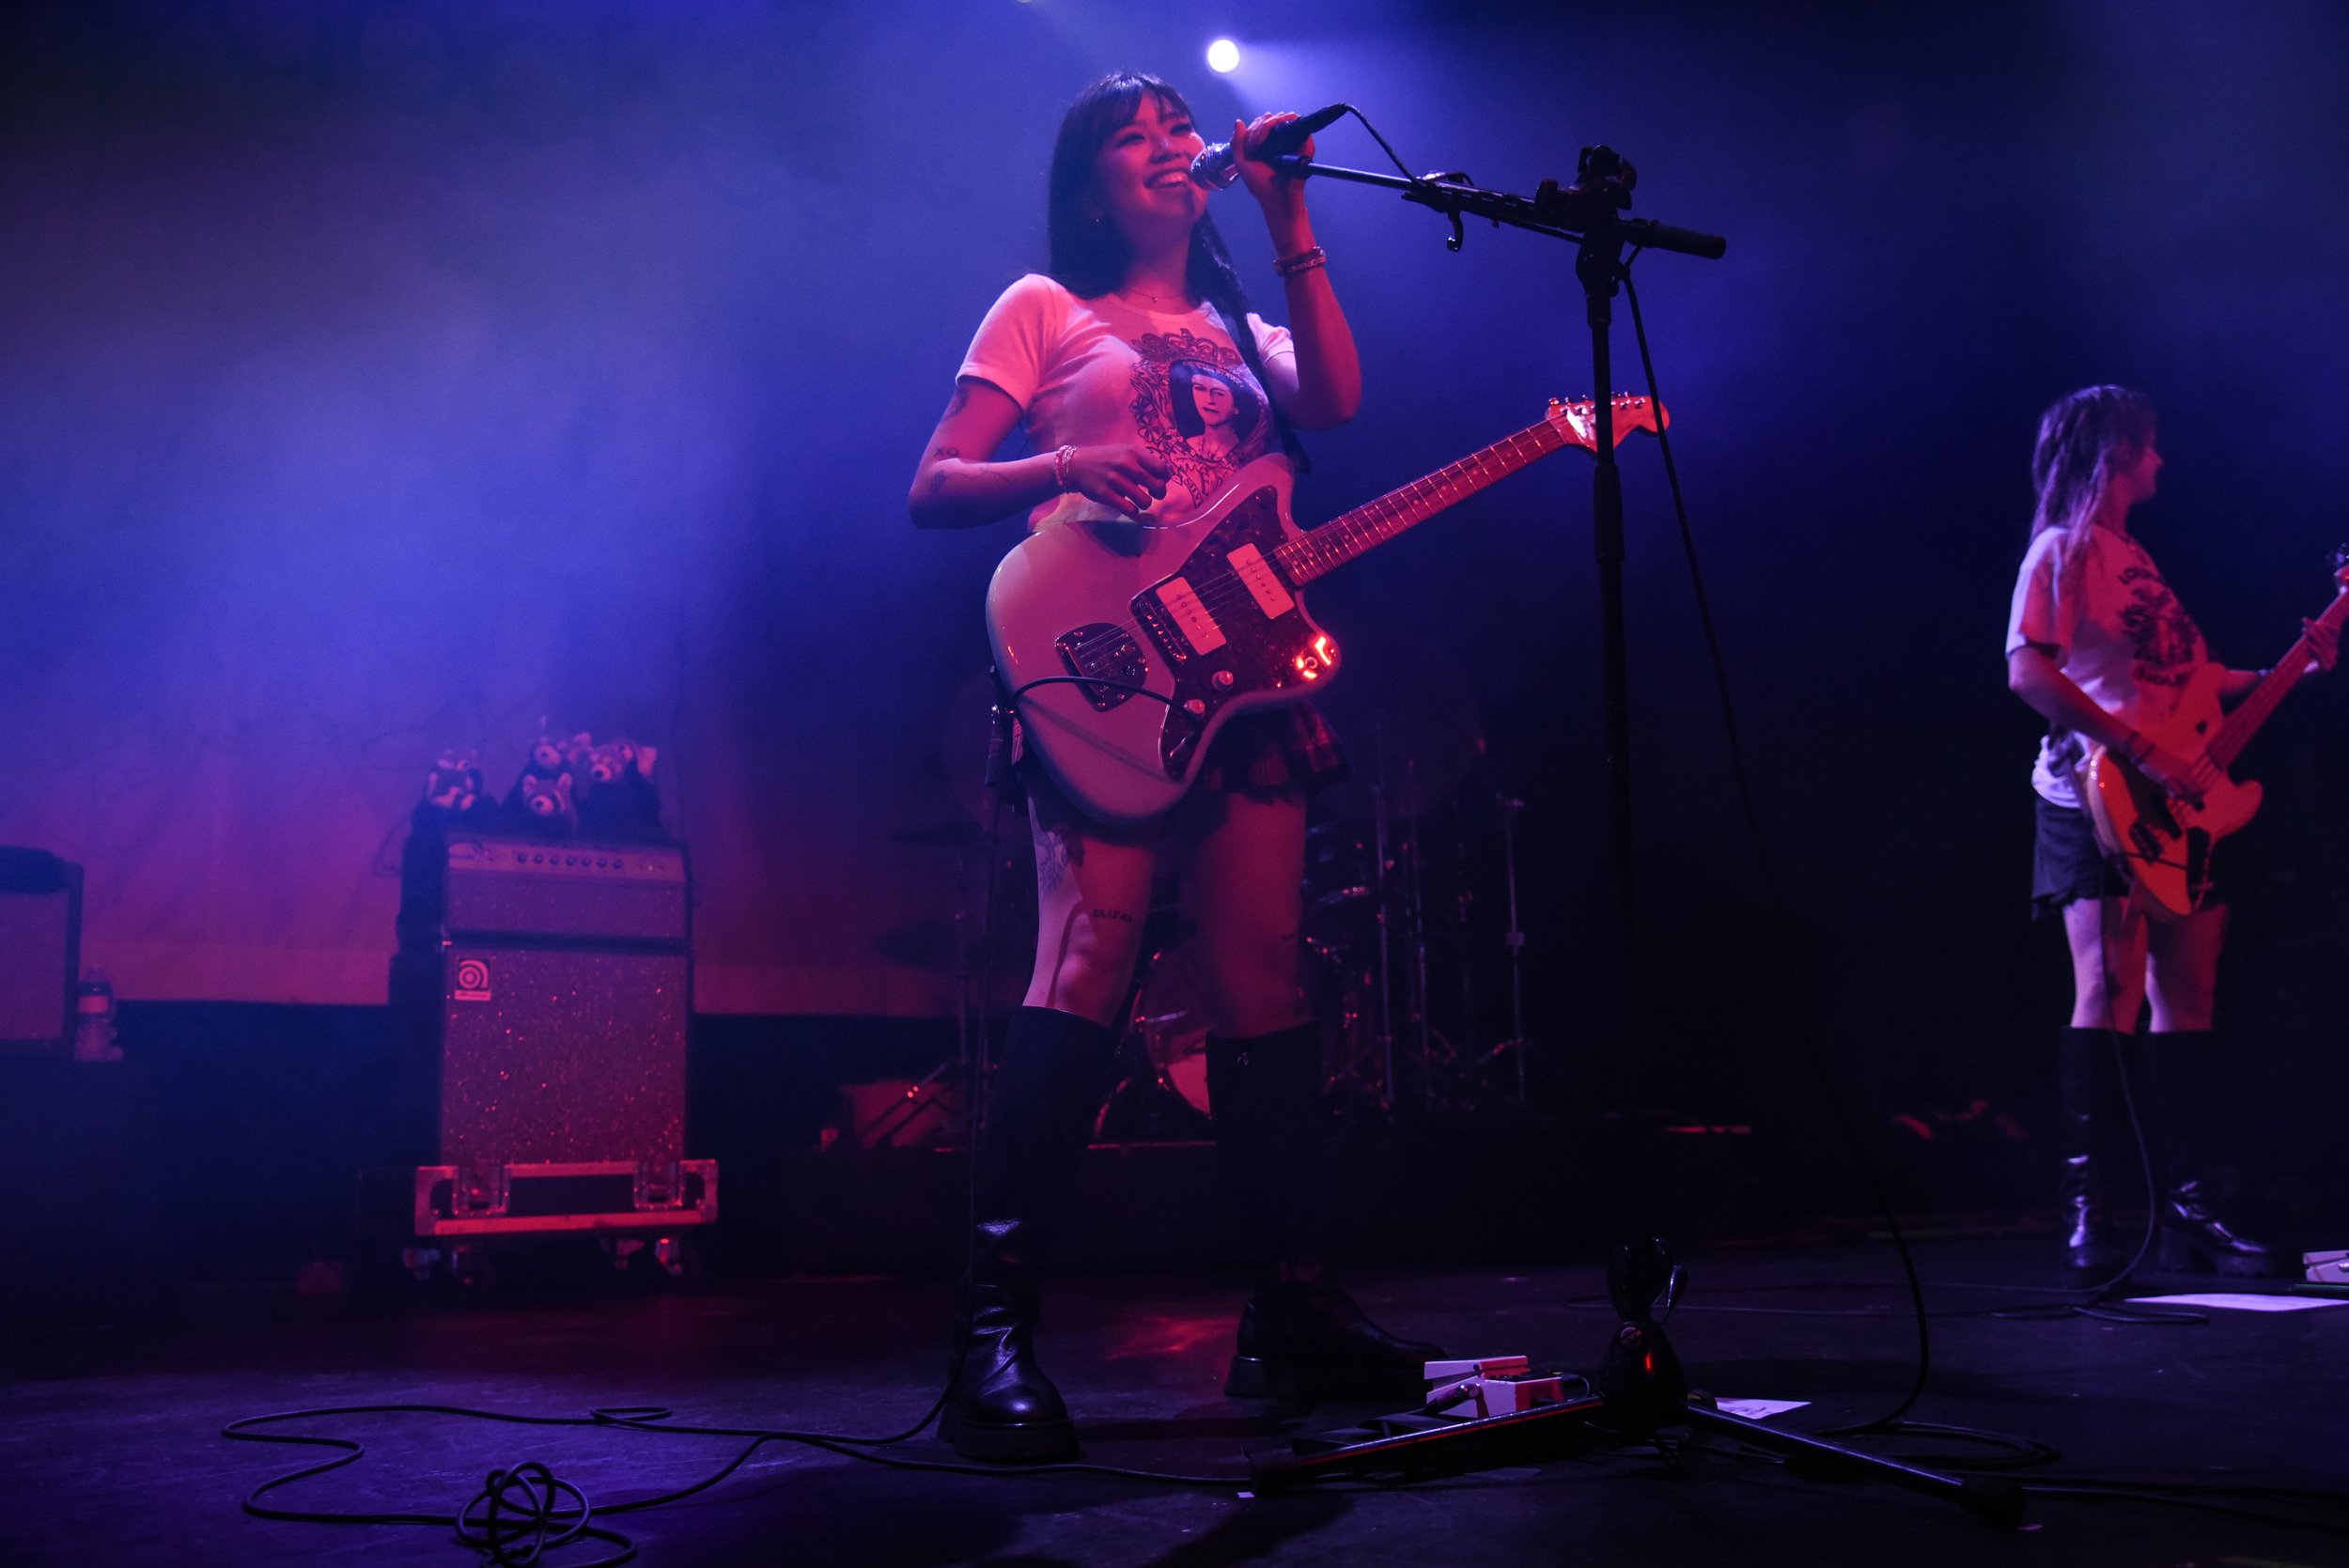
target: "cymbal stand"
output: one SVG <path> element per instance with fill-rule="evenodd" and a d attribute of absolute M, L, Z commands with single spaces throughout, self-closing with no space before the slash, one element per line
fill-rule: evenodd
<path fill-rule="evenodd" d="M 1377 770 L 1372 789 L 1374 846 L 1372 890 L 1377 936 L 1376 945 L 1378 1043 L 1381 1064 L 1379 1101 L 1381 1110 L 1392 1112 L 1395 1102 L 1394 1017 L 1392 986 L 1392 936 L 1388 881 L 1390 838 L 1386 782 L 1384 725 L 1382 722 L 1373 726 Z"/>
<path fill-rule="evenodd" d="M 1450 951 L 1457 985 L 1457 1028 L 1455 1037 L 1464 1049 L 1471 1049 L 1481 1036 L 1481 1011 L 1476 965 L 1470 961 L 1473 908 L 1476 900 L 1470 874 L 1470 862 L 1465 819 L 1459 796 L 1455 794 L 1445 808 L 1449 824 L 1452 878 Z"/>
<path fill-rule="evenodd" d="M 1424 898 L 1424 859 L 1415 757 L 1406 761 L 1404 803 L 1409 831 L 1402 837 L 1397 852 L 1403 864 L 1405 909 L 1410 964 L 1408 1001 L 1411 1023 L 1411 1054 L 1418 1070 L 1423 1109 L 1432 1112 L 1437 1107 L 1436 1083 L 1428 960 L 1429 937 Z"/>
<path fill-rule="evenodd" d="M 1520 1109 L 1528 1104 L 1528 1075 L 1522 974 L 1525 937 L 1520 925 L 1516 840 L 1517 816 L 1525 807 L 1525 801 L 1498 791 L 1495 798 L 1502 843 L 1507 926 L 1503 939 L 1508 962 L 1510 984 L 1511 1034 L 1501 1047 L 1514 1058 L 1515 1095 Z"/>

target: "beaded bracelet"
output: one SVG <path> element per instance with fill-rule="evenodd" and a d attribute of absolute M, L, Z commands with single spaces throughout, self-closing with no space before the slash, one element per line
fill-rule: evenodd
<path fill-rule="evenodd" d="M 1287 256 L 1277 258 L 1274 264 L 1275 272 L 1283 279 L 1292 278 L 1313 269 L 1326 267 L 1328 257 L 1325 249 L 1317 244 L 1305 250 Z"/>
<path fill-rule="evenodd" d="M 1071 468 L 1077 450 L 1073 445 L 1064 444 L 1055 451 L 1053 461 L 1053 474 L 1057 491 L 1066 493 L 1071 488 Z"/>

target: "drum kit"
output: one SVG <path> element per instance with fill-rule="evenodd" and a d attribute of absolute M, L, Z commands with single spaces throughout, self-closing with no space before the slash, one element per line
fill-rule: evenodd
<path fill-rule="evenodd" d="M 1351 761 L 1351 776 L 1316 795 L 1308 830 L 1299 982 L 1322 1025 L 1326 1094 L 1333 1116 L 1355 1123 L 1495 1114 L 1528 1103 L 1528 1049 L 1522 970 L 1527 941 L 1519 921 L 1517 829 L 1526 803 L 1495 783 L 1465 675 L 1450 660 L 1415 649 L 1407 668 L 1358 683 L 1381 702 L 1352 713 L 1331 704 Z M 1112 1089 L 1097 1121 L 1097 1139 L 1112 1142 L 1205 1139 L 1212 1110 L 1205 1061 L 1211 1018 L 1188 913 L 1171 888 L 1145 923 L 1144 956 L 1125 1018 Z M 978 991 L 994 992 L 965 919 L 957 917 L 954 967 L 961 1063 L 970 1065 Z M 998 893 L 1022 902 L 1025 866 L 1003 865 Z M 1005 942 L 1024 977 L 1025 947 L 1010 936 L 1019 917 L 1003 907 Z M 968 720 L 949 726 L 949 751 L 968 755 Z M 980 831 L 967 825 L 954 831 L 957 849 L 976 848 Z M 976 881 L 964 862 L 956 903 L 964 908 Z M 1025 832 L 1004 834 L 1009 859 L 1023 860 Z"/>
<path fill-rule="evenodd" d="M 1526 803 L 1500 784 L 1485 747 L 1468 673 L 1443 650 L 1412 645 L 1377 650 L 1383 670 L 1358 657 L 1354 689 L 1377 706 L 1328 705 L 1348 749 L 1352 775 L 1317 795 L 1309 826 L 1299 950 L 1299 983 L 1323 1026 L 1326 1089 L 1332 1114 L 1355 1122 L 1496 1113 L 1528 1104 L 1528 1048 L 1522 969 L 1527 945 L 1519 916 L 1518 824 Z M 1155 913 L 1121 1050 L 1119 1085 L 1099 1125 L 1103 1137 L 1147 1136 L 1154 1127 L 1197 1137 L 1211 1109 L 1204 1067 L 1209 1012 L 1180 910 Z"/>
<path fill-rule="evenodd" d="M 1322 1023 L 1326 1093 L 1334 1114 L 1355 1121 L 1481 1113 L 1526 1102 L 1526 1049 L 1520 974 L 1524 938 L 1515 920 L 1515 827 L 1523 802 L 1498 791 L 1466 791 L 1430 808 L 1410 794 L 1407 787 L 1391 812 L 1375 787 L 1369 822 L 1320 811 L 1309 831 L 1299 981 Z M 1154 913 L 1148 951 L 1126 1021 L 1117 1087 L 1101 1115 L 1097 1134 L 1107 1140 L 1201 1136 L 1212 1111 L 1204 1056 L 1212 1020 L 1190 933 L 1178 909 Z M 1497 975 L 1505 983 L 1505 1002 L 1496 1013 L 1487 1000 Z"/>

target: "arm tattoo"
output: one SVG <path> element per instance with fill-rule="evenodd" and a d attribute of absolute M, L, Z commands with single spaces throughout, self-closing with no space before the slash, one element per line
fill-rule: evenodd
<path fill-rule="evenodd" d="M 1066 833 L 1051 831 L 1043 835 L 1044 845 L 1037 860 L 1037 877 L 1040 890 L 1048 893 L 1055 890 L 1066 879 L 1074 858 Z"/>
<path fill-rule="evenodd" d="M 968 386 L 957 382 L 942 418 L 951 418 L 960 413 L 968 407 L 970 400 L 970 390 Z"/>

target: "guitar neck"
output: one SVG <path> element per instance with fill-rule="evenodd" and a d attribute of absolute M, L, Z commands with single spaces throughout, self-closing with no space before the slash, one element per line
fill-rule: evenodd
<path fill-rule="evenodd" d="M 2306 635 L 2295 643 L 2280 661 L 2267 673 L 2248 695 L 2230 712 L 2208 749 L 2210 759 L 2222 770 L 2230 769 L 2237 757 L 2302 676 L 2312 656 Z M 2337 630 L 2349 616 L 2349 590 L 2342 591 L 2318 619 L 2318 623 Z"/>
<path fill-rule="evenodd" d="M 1302 586 L 1567 443 L 1565 437 L 1547 419 L 1348 512 L 1280 547 L 1274 554 L 1293 583 Z"/>

